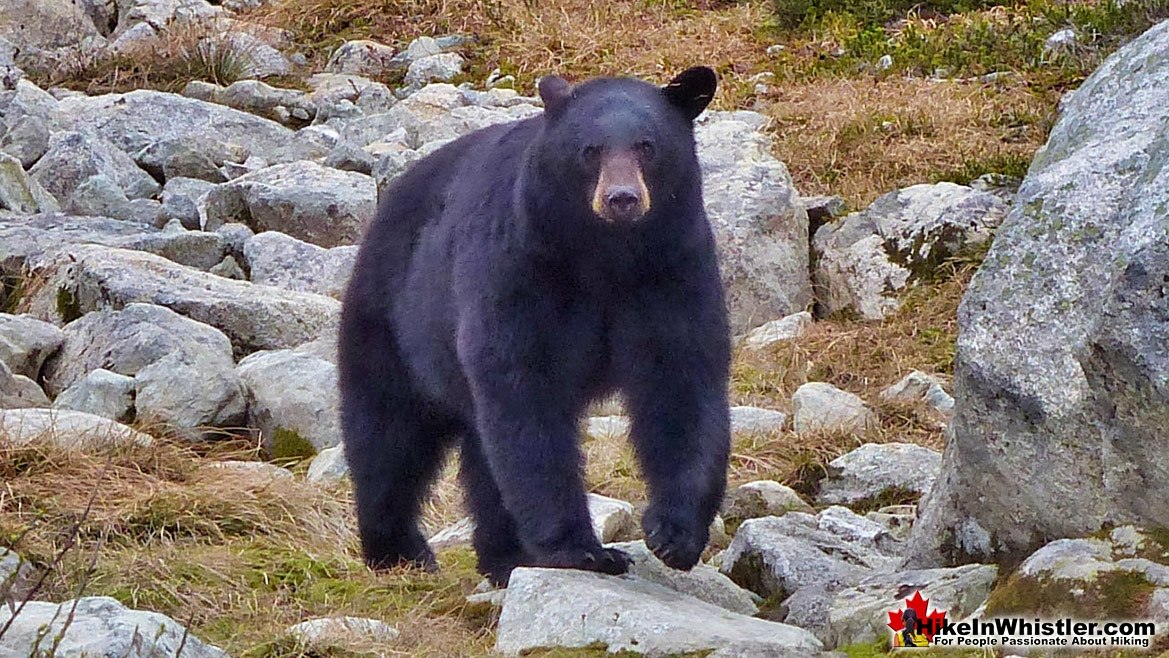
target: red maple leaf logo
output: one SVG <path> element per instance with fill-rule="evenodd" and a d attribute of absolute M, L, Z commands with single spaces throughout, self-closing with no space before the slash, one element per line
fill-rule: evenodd
<path fill-rule="evenodd" d="M 920 621 L 918 629 L 928 640 L 932 641 L 934 634 L 941 628 L 946 616 L 944 611 L 935 610 L 927 614 L 929 600 L 922 597 L 918 590 L 911 599 L 905 599 L 907 607 L 915 612 L 918 620 Z M 888 612 L 889 621 L 887 625 L 894 632 L 899 632 L 904 629 L 905 625 L 903 618 L 905 608 L 894 611 Z"/>

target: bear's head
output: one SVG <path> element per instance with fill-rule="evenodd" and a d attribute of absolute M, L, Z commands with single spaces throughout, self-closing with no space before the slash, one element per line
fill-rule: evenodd
<path fill-rule="evenodd" d="M 607 224 L 632 224 L 647 216 L 657 203 L 677 197 L 679 185 L 695 185 L 698 179 L 692 121 L 705 109 L 716 91 L 716 75 L 709 67 L 693 67 L 676 76 L 670 83 L 661 88 L 633 78 L 598 78 L 573 86 L 559 76 L 542 77 L 537 87 L 545 105 L 543 133 L 539 141 L 537 158 L 541 179 L 554 181 L 563 199 L 582 209 L 587 208 L 593 218 Z"/>

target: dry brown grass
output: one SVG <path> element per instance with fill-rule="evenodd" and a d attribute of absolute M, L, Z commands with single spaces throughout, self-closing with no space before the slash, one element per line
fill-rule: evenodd
<path fill-rule="evenodd" d="M 706 10 L 694 8 L 683 2 L 629 0 L 601 3 L 578 0 L 535 2 L 528 0 L 416 0 L 404 2 L 385 0 L 275 0 L 255 17 L 264 23 L 290 30 L 299 42 L 313 47 L 319 64 L 333 47 L 350 38 L 371 38 L 403 47 L 416 36 L 455 33 L 475 35 L 480 41 L 471 51 L 469 78 L 480 81 L 495 67 L 515 76 L 521 88 L 531 91 L 534 78 L 554 72 L 576 79 L 600 75 L 632 75 L 662 82 L 683 68 L 702 63 L 717 68 L 724 82 L 719 98 L 725 104 L 739 101 L 746 76 L 759 70 L 765 46 L 756 35 L 769 16 L 765 2 L 734 3 Z"/>
<path fill-rule="evenodd" d="M 773 119 L 777 156 L 786 163 L 801 194 L 836 194 L 845 198 L 855 207 L 863 207 L 879 195 L 911 184 L 931 182 L 943 174 L 977 166 L 1028 160 L 1046 138 L 1055 100 L 1033 93 L 1022 80 L 994 84 L 899 78 L 880 80 L 869 77 L 856 79 L 822 79 L 806 82 L 790 82 L 774 86 L 762 111 Z"/>
<path fill-rule="evenodd" d="M 556 71 L 576 80 L 603 74 L 633 75 L 660 82 L 683 68 L 700 63 L 715 67 L 721 76 L 716 108 L 756 108 L 773 118 L 777 155 L 788 164 L 798 189 L 805 194 L 839 194 L 855 205 L 866 204 L 883 192 L 965 171 L 1020 166 L 1044 140 L 1055 99 L 1029 89 L 1020 78 L 997 84 L 943 82 L 865 75 L 839 79 L 823 76 L 809 80 L 776 67 L 778 59 L 766 54 L 767 45 L 786 39 L 770 30 L 771 10 L 769 2 L 705 3 L 632 0 L 604 3 L 570 0 L 542 3 L 519 0 L 415 0 L 407 3 L 384 0 L 276 0 L 254 17 L 268 25 L 291 30 L 299 43 L 310 45 L 319 67 L 333 47 L 350 38 L 371 38 L 403 46 L 417 36 L 456 32 L 475 35 L 480 41 L 471 49 L 467 79 L 480 82 L 494 67 L 517 76 L 519 88 L 531 94 L 535 77 Z M 753 75 L 770 71 L 779 74 L 764 96 L 755 96 Z M 792 45 L 803 59 L 815 60 L 821 53 L 796 38 Z"/>
<path fill-rule="evenodd" d="M 923 403 L 892 403 L 879 400 L 879 393 L 915 369 L 948 379 L 952 372 L 957 327 L 956 310 L 976 266 L 974 262 L 952 262 L 938 281 L 913 288 L 903 296 L 902 307 L 880 324 L 838 317 L 817 322 L 803 337 L 762 351 L 739 350 L 734 363 L 731 382 L 733 403 L 790 411 L 791 394 L 804 382 L 826 382 L 861 396 L 877 414 L 879 423 L 863 432 L 798 435 L 791 431 L 764 435 L 736 437 L 730 476 L 732 484 L 758 479 L 777 479 L 805 493 L 813 493 L 828 461 L 864 443 L 907 442 L 942 449 L 944 418 Z"/>
<path fill-rule="evenodd" d="M 151 447 L 125 446 L 87 451 L 63 450 L 42 441 L 17 447 L 0 443 L 0 545 L 15 549 L 40 568 L 54 564 L 57 554 L 66 555 L 37 594 L 42 600 L 65 600 L 82 593 L 111 595 L 131 606 L 159 611 L 189 625 L 197 636 L 226 648 L 233 656 L 307 656 L 303 649 L 283 637 L 284 628 L 314 616 L 351 615 L 382 619 L 402 630 L 402 641 L 383 649 L 393 656 L 485 656 L 491 644 L 490 620 L 465 612 L 464 598 L 479 581 L 469 551 L 451 550 L 439 557 L 445 571 L 438 575 L 407 571 L 374 575 L 359 560 L 347 490 L 323 491 L 300 480 L 275 480 L 246 472 L 208 468 L 214 462 L 253 455 L 251 451 L 212 449 L 210 454 L 164 440 Z M 358 646 L 345 646 L 325 655 L 341 656 Z"/>
<path fill-rule="evenodd" d="M 60 86 L 92 94 L 128 92 L 137 89 L 151 89 L 179 93 L 191 79 L 226 85 L 247 77 L 252 47 L 232 35 L 244 34 L 238 27 L 226 33 L 211 23 L 185 23 L 172 26 L 160 33 L 157 39 L 140 42 L 121 52 L 77 55 L 50 71 L 33 71 L 35 80 L 44 87 Z"/>
<path fill-rule="evenodd" d="M 735 360 L 732 377 L 732 394 L 737 403 L 786 409 L 794 389 L 809 381 L 826 382 L 854 393 L 871 402 L 876 401 L 878 393 L 915 369 L 944 376 L 952 373 L 957 327 L 956 310 L 966 286 L 975 269 L 975 263 L 946 265 L 953 273 L 937 283 L 914 286 L 902 298 L 902 306 L 882 323 L 844 318 L 830 318 L 814 323 L 802 338 L 759 351 L 741 350 Z"/>

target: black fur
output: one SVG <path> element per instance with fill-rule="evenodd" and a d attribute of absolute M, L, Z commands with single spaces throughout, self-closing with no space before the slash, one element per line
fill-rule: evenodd
<path fill-rule="evenodd" d="M 449 446 L 461 445 L 461 477 L 476 526 L 474 541 L 481 571 L 499 584 L 520 564 L 580 568 L 619 574 L 627 569 L 626 555 L 600 546 L 590 527 L 578 445 L 578 422 L 590 401 L 616 390 L 625 394 L 632 422 L 632 438 L 648 484 L 650 502 L 643 523 L 650 549 L 672 568 L 690 569 L 708 541 L 708 528 L 724 492 L 730 439 L 728 409 L 729 332 L 713 237 L 705 215 L 691 122 L 715 90 L 713 74 L 684 72 L 666 89 L 625 78 L 596 79 L 572 88 L 553 78 L 540 83 L 550 111 L 533 119 L 490 127 L 456 140 L 419 161 L 388 188 L 361 248 L 342 312 L 339 362 L 344 443 L 355 491 L 360 532 L 367 564 L 378 569 L 407 561 L 433 568 L 436 561 L 417 524 L 421 501 Z M 603 222 L 589 206 L 597 179 L 596 152 L 636 147 L 652 202 L 649 212 L 633 223 Z"/>

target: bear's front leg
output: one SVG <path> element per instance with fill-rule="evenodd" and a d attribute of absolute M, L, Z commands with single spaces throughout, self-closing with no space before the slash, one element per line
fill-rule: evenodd
<path fill-rule="evenodd" d="M 507 314 L 486 314 L 460 325 L 458 352 L 472 392 L 478 435 L 491 472 L 531 566 L 581 569 L 617 575 L 628 570 L 628 557 L 621 551 L 603 548 L 593 531 L 584 488 L 578 439 L 577 417 L 584 403 L 584 389 L 590 362 L 591 323 L 564 316 L 564 309 L 541 314 L 535 300 Z"/>
<path fill-rule="evenodd" d="M 701 293 L 677 298 L 642 299 L 638 311 L 627 316 L 616 344 L 620 345 L 617 361 L 631 421 L 631 438 L 647 482 L 650 502 L 642 521 L 648 547 L 668 566 L 686 571 L 696 564 L 709 539 L 709 527 L 724 497 L 731 441 L 728 396 L 730 345 L 720 296 L 711 294 L 704 305 Z"/>

